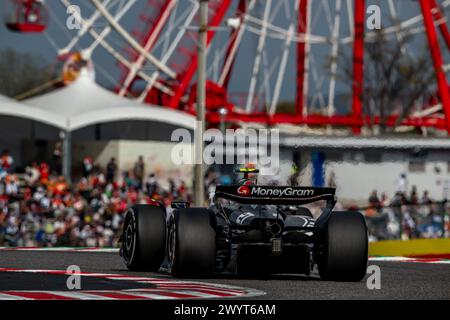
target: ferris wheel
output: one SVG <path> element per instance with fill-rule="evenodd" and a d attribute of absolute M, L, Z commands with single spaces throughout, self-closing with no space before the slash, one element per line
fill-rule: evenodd
<path fill-rule="evenodd" d="M 437 79 L 429 85 L 436 95 L 417 97 L 421 105 L 399 122 L 399 114 L 392 113 L 386 120 L 387 126 L 430 127 L 450 133 L 450 97 L 448 79 L 450 68 L 450 35 L 447 25 L 450 14 L 450 0 L 430 0 L 380 1 L 358 0 L 209 0 L 208 62 L 207 75 L 207 121 L 213 125 L 224 121 L 238 125 L 251 123 L 265 125 L 294 125 L 299 128 L 338 126 L 351 129 L 357 135 L 368 122 L 376 123 L 381 121 L 379 117 L 368 118 L 363 105 L 364 72 L 368 69 L 364 46 L 376 42 L 380 32 L 385 39 L 401 46 L 402 54 L 413 56 L 426 47 L 427 57 L 433 65 Z M 69 83 L 76 78 L 78 69 L 88 63 L 108 81 L 118 94 L 143 102 L 195 113 L 197 56 L 198 0 L 90 0 L 86 1 L 66 0 L 51 1 L 35 0 L 7 0 L 5 24 L 12 32 L 43 33 L 59 58 L 65 61 L 64 83 Z M 370 30 L 366 22 L 378 9 L 381 15 L 381 30 Z M 339 77 L 343 56 L 347 56 L 351 75 L 346 80 Z M 288 111 L 283 109 L 283 100 L 295 100 L 295 107 Z M 414 37 L 416 41 L 409 43 L 401 41 L 407 37 Z M 68 31 L 68 21 L 78 28 Z M 50 24 L 57 26 L 51 31 L 46 27 Z M 110 68 L 111 61 L 116 62 L 116 67 Z"/>

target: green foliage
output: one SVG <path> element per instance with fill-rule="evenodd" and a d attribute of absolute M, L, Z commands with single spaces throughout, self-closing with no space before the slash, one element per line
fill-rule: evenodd
<path fill-rule="evenodd" d="M 367 42 L 365 46 L 364 75 L 364 113 L 372 119 L 377 116 L 381 118 L 380 129 L 382 133 L 387 130 L 385 123 L 390 114 L 398 114 L 397 126 L 406 117 L 415 111 L 416 107 L 431 97 L 436 91 L 434 70 L 427 46 L 420 47 L 414 36 L 404 33 L 400 40 L 392 36 L 388 38 L 381 29 L 371 41 Z M 350 55 L 342 55 L 338 76 L 341 81 L 345 81 L 351 88 L 353 77 L 352 62 L 354 58 Z"/>
<path fill-rule="evenodd" d="M 277 108 L 277 113 L 295 114 L 295 102 L 289 101 L 282 101 L 278 103 Z"/>

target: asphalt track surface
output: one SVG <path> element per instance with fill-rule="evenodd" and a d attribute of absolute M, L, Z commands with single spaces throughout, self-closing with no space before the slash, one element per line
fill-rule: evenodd
<path fill-rule="evenodd" d="M 365 280 L 359 283 L 333 282 L 321 281 L 315 273 L 309 277 L 298 275 L 274 275 L 267 279 L 253 278 L 231 275 L 220 275 L 196 281 L 255 289 L 259 294 L 249 299 L 259 299 L 305 300 L 314 299 L 349 299 L 353 300 L 364 299 L 374 300 L 379 299 L 450 299 L 450 264 L 437 264 L 373 261 L 369 265 L 375 264 L 381 268 L 381 290 L 368 290 Z M 0 268 L 43 270 L 64 270 L 71 265 L 78 265 L 82 272 L 116 274 L 159 278 L 171 281 L 176 280 L 163 272 L 154 273 L 142 272 L 128 272 L 117 253 L 62 252 L 12 251 L 0 251 Z M 27 273 L 18 273 L 0 272 L 0 291 L 11 290 L 66 290 L 66 275 L 51 275 Z M 121 290 L 131 285 L 125 281 L 120 282 L 103 279 L 91 279 L 83 277 L 82 284 L 82 289 L 93 290 Z M 136 286 L 144 288 L 146 284 L 134 284 Z"/>

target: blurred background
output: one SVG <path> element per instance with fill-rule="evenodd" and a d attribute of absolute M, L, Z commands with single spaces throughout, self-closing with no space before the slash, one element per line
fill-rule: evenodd
<path fill-rule="evenodd" d="M 450 109 L 450 61 L 450 0 L 209 0 L 209 17 L 206 110 L 207 128 L 228 129 L 279 129 L 280 167 L 272 176 L 261 179 L 264 184 L 330 186 L 337 187 L 338 208 L 361 211 L 366 217 L 371 241 L 450 237 Z M 171 200 L 192 200 L 192 166 L 173 164 L 171 153 L 176 142 L 171 141 L 172 132 L 180 127 L 192 133 L 195 126 L 196 94 L 198 1 L 156 0 L 5 0 L 1 2 L 0 51 L 0 246 L 116 246 L 124 213 L 128 205 L 160 199 L 168 208 Z M 233 165 L 214 165 L 206 169 L 206 195 L 218 184 L 230 184 L 236 180 Z"/>

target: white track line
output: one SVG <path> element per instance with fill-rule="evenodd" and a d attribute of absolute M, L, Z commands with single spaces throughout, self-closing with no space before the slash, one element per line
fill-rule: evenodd
<path fill-rule="evenodd" d="M 65 297 L 80 300 L 116 300 L 113 298 L 104 297 L 93 294 L 91 294 L 87 291 L 42 291 L 50 294 L 54 294 Z"/>
<path fill-rule="evenodd" d="M 0 247 L 0 251 L 25 251 L 48 252 L 76 252 L 91 253 L 89 252 L 96 253 L 118 253 L 120 249 L 116 248 L 85 248 L 63 247 L 53 247 L 49 248 L 45 247 L 41 248 L 31 247 Z"/>
<path fill-rule="evenodd" d="M 138 291 L 134 291 L 134 289 L 131 290 L 125 290 L 120 292 L 123 293 L 128 293 L 132 294 L 136 296 L 140 296 L 147 299 L 154 300 L 173 300 L 178 299 L 174 297 L 170 297 L 157 294 L 153 294 L 148 292 Z"/>
<path fill-rule="evenodd" d="M 0 293 L 0 301 L 5 300 L 33 300 L 33 299 L 22 297 L 11 294 L 4 293 Z"/>
<path fill-rule="evenodd" d="M 105 279 L 116 280 L 129 281 L 137 283 L 146 283 L 156 286 L 149 288 L 141 288 L 121 290 L 96 290 L 74 291 L 59 291 L 9 290 L 0 292 L 0 300 L 22 299 L 31 300 L 41 300 L 52 299 L 54 295 L 56 300 L 66 298 L 80 300 L 100 300 L 161 299 L 198 299 L 196 298 L 223 299 L 241 297 L 249 297 L 265 295 L 266 293 L 258 290 L 211 283 L 201 282 L 179 281 L 171 279 L 166 279 L 102 273 L 80 273 L 80 276 L 96 277 Z M 52 275 L 69 275 L 65 270 L 44 270 L 28 269 L 0 268 L 0 272 L 25 273 L 38 273 Z"/>
<path fill-rule="evenodd" d="M 392 262 L 396 262 L 415 263 L 419 263 L 438 264 L 450 264 L 450 260 L 449 259 L 429 258 L 418 258 L 398 257 L 371 257 L 370 256 L 369 261 L 373 261 Z"/>

